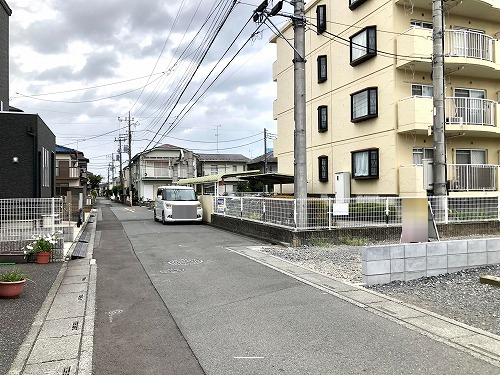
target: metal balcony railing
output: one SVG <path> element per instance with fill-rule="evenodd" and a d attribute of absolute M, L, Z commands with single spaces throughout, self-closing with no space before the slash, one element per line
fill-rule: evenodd
<path fill-rule="evenodd" d="M 463 124 L 489 126 L 497 126 L 495 119 L 496 107 L 497 103 L 494 101 L 485 99 L 461 97 L 448 97 L 445 99 L 446 115 L 446 122 L 449 124 Z"/>
<path fill-rule="evenodd" d="M 447 176 L 450 181 L 450 191 L 497 191 L 497 182 L 498 166 L 494 165 L 478 164 L 447 164 Z"/>
<path fill-rule="evenodd" d="M 447 56 L 458 57 L 472 58 L 490 61 L 493 61 L 493 38 L 482 33 L 466 30 L 446 30 L 445 41 L 445 53 Z"/>
<path fill-rule="evenodd" d="M 56 177 L 59 178 L 80 178 L 81 176 L 81 171 L 80 167 L 56 167 Z M 85 171 L 85 176 L 83 177 L 86 177 L 86 173 Z"/>

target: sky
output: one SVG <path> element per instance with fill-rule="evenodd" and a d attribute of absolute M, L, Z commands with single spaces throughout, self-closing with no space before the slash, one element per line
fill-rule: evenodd
<path fill-rule="evenodd" d="M 13 12 L 10 18 L 10 105 L 29 113 L 38 113 L 55 135 L 57 144 L 82 151 L 90 161 L 88 171 L 106 177 L 112 161 L 117 167 L 118 139 L 127 137 L 129 112 L 132 134 L 132 156 L 146 149 L 168 143 L 199 153 L 235 153 L 254 158 L 264 153 L 264 128 L 273 136 L 277 132 L 272 113 L 273 102 L 276 98 L 276 86 L 272 79 L 272 65 L 276 58 L 275 44 L 268 43 L 273 34 L 268 26 L 255 24 L 251 18 L 261 0 L 238 1 L 232 10 L 230 0 L 119 0 L 48 0 L 44 1 L 22 0 L 6 0 Z M 279 27 L 287 22 L 287 17 L 275 16 L 272 22 Z M 294 10 L 286 2 L 282 12 L 289 13 Z M 272 148 L 273 140 L 268 138 L 267 148 Z M 122 159 L 125 164 L 129 155 L 123 152 Z"/>

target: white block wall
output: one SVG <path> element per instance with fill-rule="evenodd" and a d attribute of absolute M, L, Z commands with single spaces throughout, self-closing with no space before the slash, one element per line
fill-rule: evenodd
<path fill-rule="evenodd" d="M 436 276 L 441 274 L 457 272 L 464 269 L 500 263 L 500 238 L 490 238 L 486 239 L 478 239 L 421 243 L 412 243 L 375 246 L 365 246 L 362 251 L 362 266 L 363 282 L 368 285 L 383 284 L 398 280 L 406 281 L 423 277 Z"/>

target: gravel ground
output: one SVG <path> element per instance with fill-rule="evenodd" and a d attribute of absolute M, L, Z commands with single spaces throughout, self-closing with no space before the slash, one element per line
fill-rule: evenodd
<path fill-rule="evenodd" d="M 16 267 L 26 274 L 28 279 L 20 297 L 16 299 L 0 299 L 0 374 L 6 374 L 8 371 L 25 337 L 29 331 L 36 315 L 41 307 L 63 263 L 61 262 L 54 262 L 47 264 L 25 263 L 17 264 L 13 267 Z M 0 272 L 9 271 L 13 266 L 0 265 Z"/>
<path fill-rule="evenodd" d="M 405 302 L 495 334 L 500 335 L 500 287 L 479 283 L 479 276 L 487 274 L 500 277 L 500 265 L 464 270 L 460 272 L 433 277 L 423 278 L 406 282 L 393 282 L 389 284 L 365 287 Z M 358 284 L 362 283 L 361 268 L 361 246 L 334 245 L 327 247 L 307 247 L 289 248 L 274 246 L 261 249 L 264 252 L 350 283 Z"/>

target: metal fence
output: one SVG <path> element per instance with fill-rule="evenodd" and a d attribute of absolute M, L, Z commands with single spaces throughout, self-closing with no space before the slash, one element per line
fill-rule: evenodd
<path fill-rule="evenodd" d="M 302 228 L 297 228 L 297 203 L 295 199 L 265 197 L 233 197 L 222 196 L 214 198 L 214 214 L 227 216 L 295 229 L 327 229 L 373 227 L 382 226 L 402 226 L 402 197 L 359 197 L 347 199 L 323 198 L 307 198 L 307 225 Z M 500 221 L 499 196 L 483 197 L 428 197 L 435 219 L 438 224 L 487 221 Z"/>
<path fill-rule="evenodd" d="M 20 198 L 18 199 L 0 199 L 0 241 L 8 241 L 29 239 L 39 235 L 55 233 L 62 223 L 64 219 L 63 200 L 59 198 Z"/>

